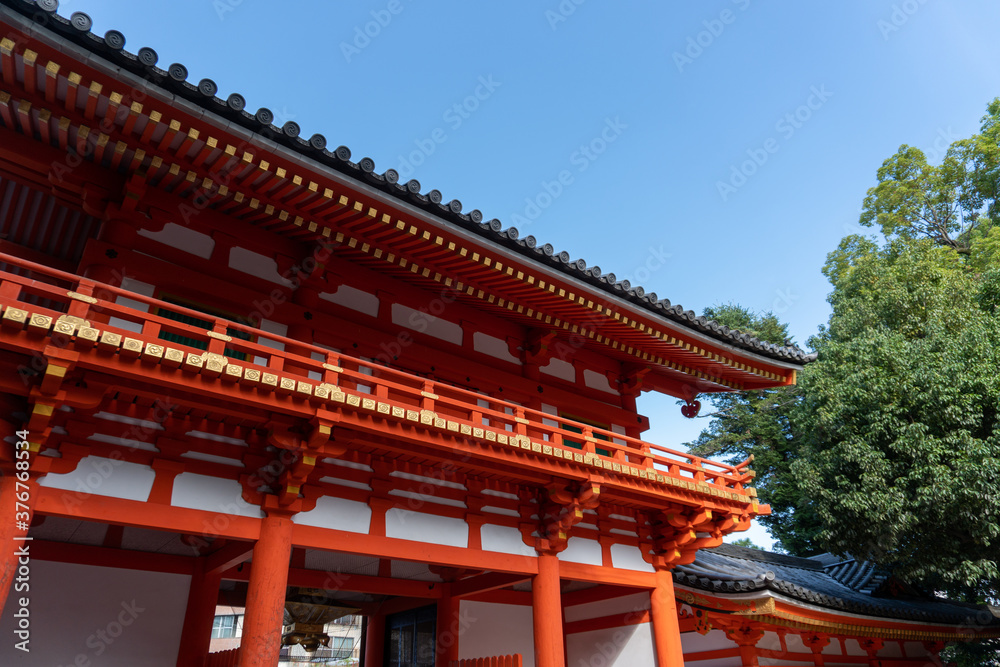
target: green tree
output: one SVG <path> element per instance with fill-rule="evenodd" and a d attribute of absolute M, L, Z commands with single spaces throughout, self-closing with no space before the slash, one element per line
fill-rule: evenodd
<path fill-rule="evenodd" d="M 775 514 L 763 520 L 785 549 L 800 556 L 827 550 L 873 561 L 906 580 L 969 602 L 998 604 L 1000 589 L 1000 279 L 1000 101 L 990 103 L 979 134 L 952 144 L 941 165 L 930 165 L 921 151 L 905 145 L 883 164 L 864 202 L 861 224 L 879 228 L 884 240 L 849 235 L 829 256 L 823 271 L 832 284 L 830 322 L 807 342 L 819 355 L 801 374 L 798 388 L 728 394 L 713 400 L 712 422 L 693 445 L 695 452 L 739 459 L 755 454 L 761 499 L 772 504 Z M 962 665 L 999 665 L 997 641 L 953 649 L 950 657 Z M 745 329 L 764 328 L 736 306 L 719 315 L 744 319 Z"/>
<path fill-rule="evenodd" d="M 714 394 L 708 399 L 714 409 L 703 416 L 711 422 L 698 439 L 688 445 L 691 452 L 702 457 L 722 457 L 734 463 L 754 456 L 755 484 L 763 501 L 771 505 L 772 513 L 759 519 L 777 540 L 780 549 L 803 555 L 818 553 L 813 537 L 821 528 L 818 515 L 811 509 L 808 497 L 801 494 L 791 479 L 791 465 L 797 457 L 798 440 L 793 435 L 793 417 L 801 397 L 801 388 L 794 386 L 771 389 Z M 771 343 L 782 344 L 789 343 L 787 326 L 772 313 L 759 314 L 736 304 L 729 303 L 707 308 L 704 315 L 730 328 L 739 330 Z"/>

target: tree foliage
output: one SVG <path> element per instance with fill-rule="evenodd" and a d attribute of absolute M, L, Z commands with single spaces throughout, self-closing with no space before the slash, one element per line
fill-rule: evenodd
<path fill-rule="evenodd" d="M 1000 262 L 1000 97 L 989 105 L 980 133 L 952 144 L 940 165 L 929 165 L 922 151 L 905 145 L 877 171 L 877 182 L 864 201 L 861 224 L 880 228 L 883 239 L 849 235 L 829 256 L 823 271 L 832 284 L 830 321 L 808 343 L 819 355 L 801 374 L 798 387 L 728 394 L 713 399 L 712 421 L 692 447 L 695 452 L 741 460 L 753 453 L 761 498 L 772 504 L 773 515 L 763 520 L 786 551 L 804 556 L 824 550 L 874 561 L 903 579 L 975 603 L 1000 599 Z M 705 311 L 732 327 L 761 332 L 784 332 L 781 324 L 730 304 Z M 957 658 L 964 664 L 998 664 L 966 654 Z"/>

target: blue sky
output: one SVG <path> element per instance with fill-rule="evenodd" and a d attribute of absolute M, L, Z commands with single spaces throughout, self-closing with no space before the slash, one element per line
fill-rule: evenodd
<path fill-rule="evenodd" d="M 733 0 L 610 3 L 591 0 L 480 2 L 401 0 L 266 3 L 261 0 L 70 0 L 59 12 L 86 11 L 94 20 L 94 31 L 122 30 L 130 52 L 149 45 L 159 53 L 161 66 L 181 61 L 194 82 L 207 76 L 218 83 L 221 97 L 239 91 L 252 111 L 263 106 L 300 125 L 304 136 L 322 132 L 332 146 L 347 145 L 355 158 L 373 157 L 379 171 L 391 167 L 431 188 L 547 242 L 694 310 L 730 300 L 760 311 L 772 310 L 787 321 L 801 345 L 828 317 L 828 284 L 819 269 L 844 234 L 855 232 L 861 203 L 880 163 L 906 142 L 939 157 L 950 142 L 974 133 L 989 101 L 1000 94 L 1000 5 L 986 0 L 844 0 L 836 3 Z M 706 420 L 684 420 L 673 401 L 646 396 L 641 407 L 655 425 L 649 438 L 676 446 L 694 437 Z"/>

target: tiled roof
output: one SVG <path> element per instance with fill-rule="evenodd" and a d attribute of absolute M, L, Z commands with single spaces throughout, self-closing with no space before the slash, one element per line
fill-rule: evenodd
<path fill-rule="evenodd" d="M 873 595 L 886 576 L 870 564 L 826 554 L 812 558 L 801 558 L 725 544 L 718 547 L 699 551 L 693 563 L 675 567 L 673 574 L 676 583 L 716 593 L 734 593 L 769 590 L 808 603 L 834 610 L 870 616 L 915 621 L 953 624 L 1000 625 L 1000 618 L 994 618 L 986 608 L 935 598 L 924 599 L 877 597 Z"/>
<path fill-rule="evenodd" d="M 211 79 L 203 79 L 196 84 L 187 81 L 188 71 L 184 65 L 175 63 L 161 70 L 156 52 L 145 46 L 134 53 L 125 50 L 125 36 L 116 30 L 110 30 L 102 37 L 91 32 L 92 20 L 84 12 L 74 12 L 68 19 L 57 14 L 58 0 L 0 0 L 0 4 L 14 9 L 117 66 L 228 120 L 353 178 L 418 207 L 451 224 L 473 231 L 534 261 L 545 264 L 614 296 L 625 299 L 661 317 L 727 344 L 776 360 L 804 365 L 817 357 L 794 346 L 781 346 L 761 341 L 750 335 L 727 327 L 684 308 L 602 270 L 581 259 L 572 260 L 566 251 L 557 252 L 551 244 L 541 244 L 532 235 L 522 237 L 515 227 L 505 227 L 497 218 L 486 221 L 479 210 L 464 211 L 464 205 L 456 199 L 445 203 L 438 189 L 422 193 L 422 185 L 414 179 L 400 184 L 398 173 L 392 169 L 377 173 L 373 159 L 365 157 L 354 163 L 350 149 L 343 146 L 330 150 L 323 134 L 313 134 L 307 140 L 297 122 L 289 121 L 279 128 L 273 125 L 274 115 L 268 108 L 260 108 L 254 113 L 247 112 L 245 98 L 236 92 L 224 99 L 217 97 L 218 87 Z"/>

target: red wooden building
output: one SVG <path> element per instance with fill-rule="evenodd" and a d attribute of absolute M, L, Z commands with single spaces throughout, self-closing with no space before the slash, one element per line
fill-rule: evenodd
<path fill-rule="evenodd" d="M 875 575 L 858 564 L 767 556 L 720 545 L 725 534 L 746 529 L 768 506 L 758 504 L 748 463 L 729 467 L 643 441 L 648 424 L 634 404 L 641 391 L 657 391 L 686 400 L 685 414 L 697 413 L 697 394 L 791 384 L 809 356 L 728 330 L 483 216 L 351 154 L 317 134 L 305 140 L 294 121 L 277 128 L 267 108 L 250 114 L 238 93 L 221 99 L 212 80 L 190 83 L 183 65 L 160 65 L 152 48 L 125 51 L 121 33 L 94 35 L 87 15 L 59 16 L 55 0 L 0 0 L 0 395 L 4 444 L 0 458 L 0 593 L 3 665 L 276 665 L 282 640 L 315 647 L 327 621 L 348 613 L 365 616 L 363 658 L 366 666 L 438 665 L 508 654 L 537 667 L 579 665 L 923 664 L 947 642 L 998 634 L 988 610 L 873 596 Z M 246 607 L 239 653 L 207 653 L 217 603 Z"/>

